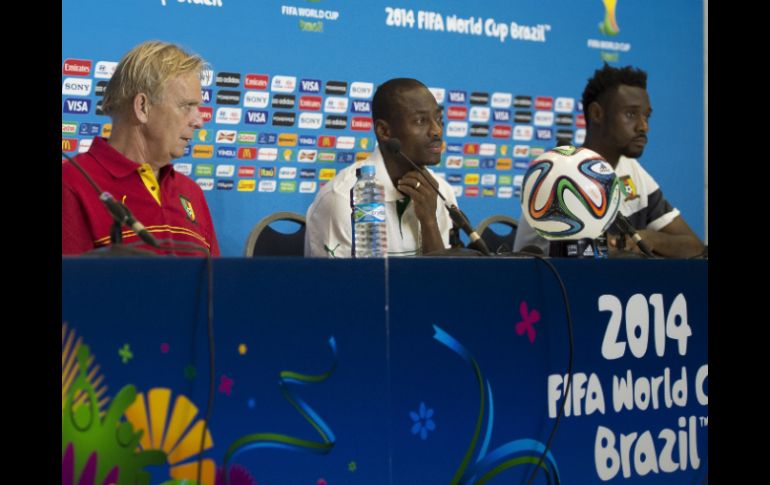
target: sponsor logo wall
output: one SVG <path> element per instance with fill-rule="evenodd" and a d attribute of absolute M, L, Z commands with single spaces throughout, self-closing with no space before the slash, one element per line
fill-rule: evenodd
<path fill-rule="evenodd" d="M 575 82 L 555 81 L 533 71 L 519 77 L 516 62 L 502 72 L 511 72 L 511 76 L 487 74 L 503 69 L 501 55 L 522 56 L 521 48 L 536 49 L 535 57 L 548 57 L 551 49 L 561 48 L 555 35 L 560 29 L 577 28 L 563 16 L 532 5 L 525 7 L 537 22 L 515 22 L 505 1 L 489 6 L 499 14 L 486 33 L 483 22 L 477 39 L 486 43 L 489 52 L 479 50 L 474 31 L 478 19 L 469 20 L 463 32 L 461 15 L 446 11 L 433 16 L 414 10 L 414 24 L 394 25 L 398 8 L 384 14 L 381 5 L 342 6 L 331 0 L 320 0 L 309 9 L 290 7 L 270 0 L 256 7 L 267 23 L 253 31 L 254 50 L 247 40 L 223 37 L 211 45 L 172 31 L 161 36 L 202 54 L 212 67 L 202 75 L 203 129 L 197 132 L 186 155 L 174 162 L 177 169 L 185 170 L 205 189 L 224 255 L 241 255 L 248 231 L 264 216 L 284 209 L 304 214 L 315 194 L 334 174 L 371 153 L 377 143 L 373 133 L 372 98 L 379 82 L 405 74 L 391 67 L 362 67 L 360 52 L 373 53 L 383 40 L 394 43 L 393 53 L 411 58 L 415 42 L 439 42 L 447 34 L 468 42 L 465 48 L 425 68 L 424 74 L 410 74 L 426 83 L 443 109 L 445 146 L 440 165 L 431 168 L 451 183 L 462 207 L 474 224 L 492 214 L 506 214 L 519 218 L 518 183 L 532 159 L 558 144 L 581 144 L 585 136 L 585 119 L 579 97 L 583 81 L 600 63 L 596 48 L 574 45 L 582 66 Z M 102 31 L 109 48 L 97 51 L 85 35 L 64 22 L 62 68 L 62 149 L 70 153 L 86 150 L 94 136 L 109 136 L 111 119 L 101 113 L 100 104 L 105 88 L 121 55 L 138 42 L 161 35 L 149 27 L 142 37 L 119 40 L 105 26 Z M 210 9 L 204 2 L 168 2 L 158 6 L 114 6 L 115 14 L 128 18 L 150 15 L 179 19 L 194 13 L 201 16 L 201 28 L 235 32 L 248 16 L 243 6 L 222 2 Z M 349 38 L 340 21 L 349 17 L 359 19 L 384 36 L 375 41 Z M 595 38 L 596 17 L 605 15 L 600 2 L 594 12 L 578 25 Z M 72 14 L 90 15 L 73 0 L 65 0 L 66 17 Z M 305 55 L 274 42 L 280 35 L 306 49 Z M 480 62 L 481 69 L 466 69 L 469 61 Z"/>

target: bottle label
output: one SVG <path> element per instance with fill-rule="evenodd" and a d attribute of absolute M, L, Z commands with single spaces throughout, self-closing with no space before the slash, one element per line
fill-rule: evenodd
<path fill-rule="evenodd" d="M 376 222 L 385 223 L 385 206 L 381 203 L 369 203 L 367 204 L 359 204 L 355 207 L 354 218 L 355 223 L 361 223 Z"/>

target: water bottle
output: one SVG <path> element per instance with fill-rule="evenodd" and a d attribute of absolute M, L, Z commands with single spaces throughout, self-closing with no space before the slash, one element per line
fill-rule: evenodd
<path fill-rule="evenodd" d="M 351 198 L 353 237 L 352 254 L 354 258 L 375 257 L 387 257 L 387 229 L 385 216 L 384 195 L 384 187 L 375 180 L 375 167 L 371 165 L 364 165 L 357 171 L 358 179 L 351 191 Z"/>

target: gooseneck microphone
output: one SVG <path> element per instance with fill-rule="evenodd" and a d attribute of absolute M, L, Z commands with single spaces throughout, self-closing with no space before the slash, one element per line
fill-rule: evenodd
<path fill-rule="evenodd" d="M 479 251 L 483 254 L 489 256 L 490 252 L 485 242 L 473 228 L 465 214 L 455 205 L 448 204 L 445 198 L 440 192 L 438 187 L 434 186 L 427 175 L 425 178 L 429 185 L 442 200 L 453 222 L 464 231 L 471 241 L 468 246 Z M 416 170 L 421 172 L 425 170 L 401 152 L 401 142 L 396 138 L 391 138 L 385 144 L 385 148 L 391 153 L 395 155 L 400 156 L 410 163 Z"/>
<path fill-rule="evenodd" d="M 82 167 L 71 157 L 62 151 L 62 153 L 67 160 L 80 171 L 99 195 L 99 199 L 103 202 L 112 216 L 115 222 L 121 226 L 125 225 L 131 228 L 132 231 L 146 243 L 153 247 L 159 247 L 158 243 L 155 239 L 140 222 L 136 220 L 128 208 L 117 200 L 108 191 L 103 191 Z"/>
<path fill-rule="evenodd" d="M 649 247 L 641 237 L 637 231 L 627 218 L 619 211 L 616 213 L 616 218 L 613 224 L 619 229 L 621 233 L 630 237 L 644 254 L 649 257 L 655 257 Z"/>

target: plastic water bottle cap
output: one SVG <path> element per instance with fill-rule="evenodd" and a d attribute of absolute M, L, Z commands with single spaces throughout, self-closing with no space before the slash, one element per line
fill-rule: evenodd
<path fill-rule="evenodd" d="M 362 175 L 374 175 L 375 173 L 375 166 L 371 165 L 362 165 L 360 169 Z"/>

